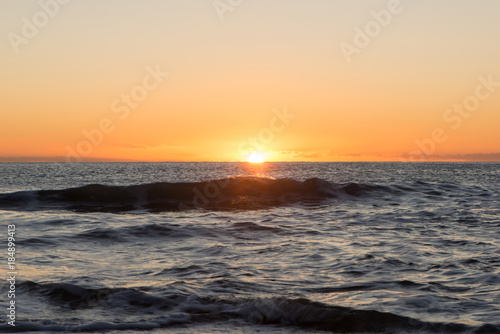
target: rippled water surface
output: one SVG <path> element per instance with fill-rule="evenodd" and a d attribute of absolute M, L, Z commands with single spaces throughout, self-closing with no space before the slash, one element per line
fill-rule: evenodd
<path fill-rule="evenodd" d="M 140 331 L 174 333 L 268 333 L 366 332 L 409 333 L 500 333 L 500 163 L 268 163 L 260 165 L 233 163 L 82 163 L 68 164 L 36 163 L 0 164 L 0 217 L 6 237 L 8 224 L 16 225 L 16 328 L 8 325 L 6 316 L 1 318 L 0 331 L 115 331 L 124 333 Z M 6 306 L 8 285 L 3 281 L 0 303 Z"/>

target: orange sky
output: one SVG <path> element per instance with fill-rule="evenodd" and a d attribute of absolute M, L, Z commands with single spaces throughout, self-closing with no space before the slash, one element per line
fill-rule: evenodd
<path fill-rule="evenodd" d="M 0 1 L 0 67 L 0 161 L 92 161 L 96 160 L 147 161 L 244 161 L 252 151 L 263 151 L 267 160 L 341 161 L 500 160 L 500 42 L 500 2 L 484 0 L 400 1 L 287 0 L 197 1 L 193 0 L 149 1 L 114 0 L 102 1 Z"/>

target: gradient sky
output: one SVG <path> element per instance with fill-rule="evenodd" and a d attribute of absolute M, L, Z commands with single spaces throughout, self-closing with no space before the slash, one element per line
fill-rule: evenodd
<path fill-rule="evenodd" d="M 50 0 L 0 0 L 0 118 L 0 161 L 104 160 L 157 161 L 241 161 L 253 150 L 264 151 L 269 160 L 343 161 L 380 160 L 477 160 L 500 161 L 500 84 L 485 86 L 486 81 L 500 82 L 500 0 L 406 0 L 396 1 L 308 0 L 164 0 L 74 0 L 66 4 Z M 133 109 L 120 100 L 135 89 L 138 95 L 145 79 L 151 90 Z M 348 58 L 342 50 L 361 41 L 366 43 Z M 158 68 L 169 75 L 156 82 L 148 73 Z M 275 114 L 284 111 L 294 116 L 283 122 Z M 470 111 L 454 111 L 455 107 L 468 102 Z M 356 34 L 370 28 L 369 42 Z M 219 13 L 213 3 L 231 8 Z M 373 11 L 386 20 L 377 24 Z M 34 33 L 29 25 L 39 22 Z M 388 18 L 387 9 L 395 9 Z"/>

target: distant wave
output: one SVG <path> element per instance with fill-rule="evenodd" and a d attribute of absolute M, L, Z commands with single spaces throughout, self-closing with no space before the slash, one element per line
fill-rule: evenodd
<path fill-rule="evenodd" d="M 126 186 L 114 186 L 94 184 L 81 187 L 55 190 L 24 191 L 0 195 L 0 209 L 21 210 L 63 209 L 86 212 L 124 212 L 138 210 L 144 210 L 149 212 L 178 211 L 202 208 L 212 210 L 240 209 L 244 210 L 289 205 L 294 203 L 317 204 L 333 198 L 356 198 L 373 195 L 398 195 L 414 192 L 419 192 L 428 196 L 440 196 L 443 192 L 455 190 L 455 185 L 430 185 L 420 182 L 410 185 L 390 186 L 358 183 L 336 184 L 317 178 L 300 181 L 287 178 L 279 179 L 253 177 L 231 177 L 217 180 L 187 183 L 160 183 Z"/>
<path fill-rule="evenodd" d="M 148 320 L 128 323 L 99 322 L 83 324 L 66 324 L 54 321 L 46 324 L 35 320 L 18 320 L 15 329 L 5 324 L 0 324 L 0 331 L 50 331 L 54 332 L 120 330 L 144 330 L 171 327 L 177 325 L 188 325 L 235 320 L 242 320 L 249 324 L 292 326 L 296 328 L 324 330 L 339 333 L 396 332 L 417 333 L 500 333 L 500 326 L 487 324 L 475 327 L 463 324 L 426 322 L 390 313 L 328 305 L 303 298 L 272 297 L 268 298 L 240 298 L 206 297 L 180 293 L 163 294 L 159 296 L 133 288 L 88 288 L 68 283 L 40 283 L 25 281 L 19 284 L 19 290 L 35 297 L 46 303 L 53 303 L 75 311 L 94 308 L 98 309 L 109 308 L 147 315 Z"/>

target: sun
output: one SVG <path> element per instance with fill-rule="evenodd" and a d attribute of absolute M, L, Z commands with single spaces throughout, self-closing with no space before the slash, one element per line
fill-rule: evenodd
<path fill-rule="evenodd" d="M 248 157 L 248 162 L 253 163 L 262 163 L 265 161 L 265 157 L 264 153 L 260 152 L 252 152 Z"/>

